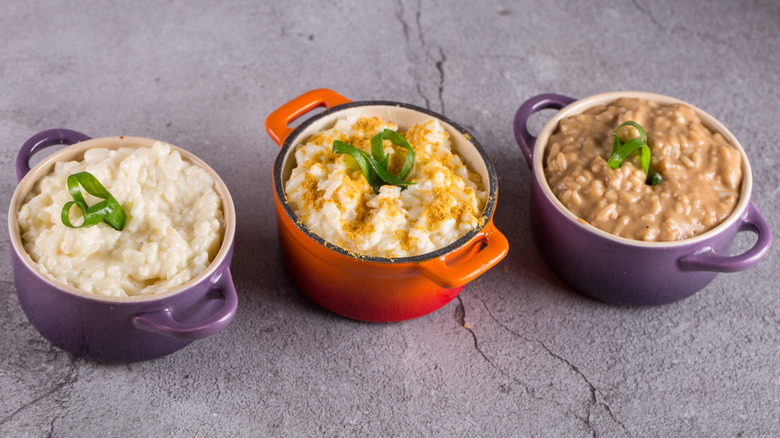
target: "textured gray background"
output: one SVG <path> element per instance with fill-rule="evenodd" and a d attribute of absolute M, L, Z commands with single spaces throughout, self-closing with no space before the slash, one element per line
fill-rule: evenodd
<path fill-rule="evenodd" d="M 780 116 L 780 3 L 773 1 L 471 1 L 419 0 L 388 2 L 298 0 L 279 2 L 235 1 L 207 2 L 142 0 L 130 2 L 5 0 L 0 8 L 0 139 L 2 203 L 7 206 L 16 183 L 12 165 L 19 147 L 29 136 L 47 128 L 66 127 L 94 136 L 129 135 L 159 139 L 184 147 L 204 159 L 225 179 L 237 206 L 238 228 L 233 270 L 240 301 L 238 313 L 228 329 L 165 358 L 131 365 L 102 365 L 74 357 L 50 345 L 28 324 L 15 295 L 6 232 L 0 239 L 0 436 L 410 436 L 691 437 L 780 436 L 780 273 L 776 247 L 749 272 L 721 275 L 701 293 L 672 305 L 635 309 L 610 306 L 582 297 L 563 284 L 541 260 L 528 232 L 529 173 L 511 132 L 511 121 L 519 104 L 538 93 L 553 92 L 579 97 L 614 90 L 642 90 L 671 95 L 693 103 L 719 118 L 744 143 L 755 174 L 753 201 L 774 229 L 780 230 L 777 144 Z M 351 321 L 321 310 L 292 287 L 279 264 L 270 171 L 278 148 L 265 133 L 264 120 L 271 111 L 307 90 L 329 87 L 354 100 L 385 99 L 426 106 L 464 125 L 481 141 L 496 166 L 502 188 L 494 223 L 507 235 L 511 248 L 507 258 L 440 311 L 402 324 L 370 324 Z M 741 248 L 753 242 L 749 234 L 740 238 Z M 549 112 L 533 118 L 539 128 Z"/>

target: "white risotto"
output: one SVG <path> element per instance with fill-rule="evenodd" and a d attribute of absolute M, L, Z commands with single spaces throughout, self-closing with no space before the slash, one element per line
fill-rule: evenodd
<path fill-rule="evenodd" d="M 204 170 L 186 161 L 167 144 L 156 142 L 151 148 L 89 149 L 82 162 L 56 162 L 53 172 L 41 179 L 27 197 L 18 217 L 24 247 L 43 273 L 79 289 L 104 296 L 121 297 L 160 293 L 187 282 L 206 268 L 220 248 L 223 218 L 221 201 L 214 188 L 213 178 Z M 73 229 L 63 225 L 60 216 L 64 204 L 72 200 L 66 185 L 67 176 L 86 170 L 99 180 L 124 209 L 127 217 L 124 229 L 120 232 L 103 222 L 91 227 Z M 82 222 L 80 210 L 74 207 L 70 209 L 71 221 L 75 226 Z M 101 201 L 82 190 L 89 205 Z"/>
<path fill-rule="evenodd" d="M 435 118 L 399 133 L 406 138 L 416 155 L 414 166 L 406 180 L 415 183 L 402 190 L 399 186 L 383 185 L 377 195 L 365 178 L 361 169 L 350 155 L 332 153 L 333 140 L 339 140 L 371 154 L 370 138 L 384 129 L 399 130 L 394 123 L 375 118 L 349 116 L 336 122 L 332 128 L 314 135 L 298 146 L 295 155 L 297 165 L 285 185 L 286 197 L 301 222 L 312 231 L 327 241 L 360 255 L 394 258 L 421 255 L 445 247 L 480 225 L 480 217 L 487 200 L 487 192 L 483 186 L 480 175 L 470 170 L 452 150 L 449 134 Z M 388 169 L 392 175 L 398 175 L 406 157 L 406 150 L 392 145 L 389 140 L 384 140 L 384 152 L 390 155 Z"/>

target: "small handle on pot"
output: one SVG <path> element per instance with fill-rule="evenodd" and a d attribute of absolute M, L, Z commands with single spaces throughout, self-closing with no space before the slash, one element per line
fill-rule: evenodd
<path fill-rule="evenodd" d="M 447 289 L 457 288 L 471 281 L 491 268 L 504 258 L 508 251 L 508 242 L 505 236 L 490 222 L 483 229 L 472 241 L 472 245 L 485 245 L 481 250 L 461 263 L 453 265 L 447 264 L 447 255 L 420 263 L 417 267 L 421 274 L 440 286 Z"/>
<path fill-rule="evenodd" d="M 71 145 L 83 141 L 91 139 L 92 138 L 76 131 L 65 129 L 52 129 L 42 131 L 28 139 L 22 146 L 17 156 L 16 163 L 16 168 L 18 181 L 21 181 L 26 174 L 31 170 L 30 161 L 33 156 L 41 150 L 54 145 L 62 145 L 60 144 Z"/>
<path fill-rule="evenodd" d="M 531 98 L 521 105 L 516 113 L 514 120 L 514 131 L 516 140 L 522 151 L 530 169 L 532 166 L 532 153 L 535 145 L 536 139 L 528 130 L 527 123 L 532 114 L 541 110 L 550 108 L 559 110 L 576 100 L 566 96 L 555 94 L 542 94 Z"/>
<path fill-rule="evenodd" d="M 747 231 L 757 234 L 758 238 L 754 245 L 748 251 L 736 256 L 723 256 L 716 253 L 710 246 L 695 254 L 682 257 L 679 261 L 680 268 L 685 271 L 737 272 L 747 269 L 758 263 L 768 251 L 771 244 L 772 236 L 768 225 L 751 201 L 748 206 L 746 215 L 740 227 L 738 232 Z"/>
<path fill-rule="evenodd" d="M 138 329 L 186 341 L 191 341 L 208 337 L 224 329 L 231 321 L 237 310 L 237 296 L 229 267 L 225 269 L 221 277 L 214 287 L 222 293 L 223 305 L 217 312 L 205 319 L 194 323 L 187 323 L 179 322 L 174 319 L 170 308 L 168 307 L 136 315 L 132 318 L 132 322 Z"/>
<path fill-rule="evenodd" d="M 293 99 L 272 112 L 266 119 L 266 127 L 267 131 L 271 137 L 277 144 L 281 146 L 286 138 L 293 130 L 288 124 L 316 108 L 322 106 L 329 108 L 350 102 L 350 100 L 329 89 L 316 89 L 305 93 Z"/>

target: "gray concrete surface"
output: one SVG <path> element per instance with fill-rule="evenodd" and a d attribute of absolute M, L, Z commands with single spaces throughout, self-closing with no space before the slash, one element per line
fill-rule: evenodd
<path fill-rule="evenodd" d="M 162 359 L 126 365 L 102 365 L 72 356 L 52 346 L 28 324 L 16 298 L 6 232 L 0 240 L 0 437 L 112 437 L 117 436 L 193 437 L 278 436 L 763 437 L 780 435 L 780 273 L 776 246 L 752 271 L 720 275 L 703 291 L 685 301 L 651 308 L 621 308 L 589 300 L 565 286 L 542 261 L 528 232 L 529 174 L 512 134 L 511 121 L 519 104 L 538 93 L 553 92 L 579 97 L 612 90 L 642 90 L 677 96 L 706 110 L 726 124 L 746 146 L 755 174 L 753 201 L 774 230 L 780 230 L 778 135 L 780 116 L 780 4 L 775 1 L 458 1 L 402 0 L 394 2 L 334 1 L 126 1 L 4 1 L 0 10 L 0 183 L 5 207 L 16 184 L 12 165 L 19 147 L 29 136 L 47 128 L 66 127 L 94 136 L 131 135 L 165 140 L 194 152 L 222 174 L 237 204 L 238 232 L 233 271 L 240 299 L 238 314 L 227 330 Z M 264 117 L 285 102 L 309 89 L 329 87 L 354 100 L 387 99 L 428 107 L 466 126 L 483 144 L 499 171 L 501 192 L 494 223 L 507 235 L 511 248 L 507 258 L 440 311 L 405 323 L 373 324 L 351 321 L 321 310 L 293 287 L 279 264 L 270 170 L 278 148 L 265 133 Z M 740 248 L 752 243 L 749 235 L 740 237 Z"/>

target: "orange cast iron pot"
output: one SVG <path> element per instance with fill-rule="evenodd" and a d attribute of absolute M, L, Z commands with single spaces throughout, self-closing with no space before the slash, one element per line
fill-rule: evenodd
<path fill-rule="evenodd" d="M 266 126 L 268 133 L 282 148 L 275 161 L 273 172 L 280 248 L 287 275 L 302 292 L 319 305 L 339 315 L 358 320 L 376 322 L 391 322 L 412 319 L 437 310 L 452 300 L 466 284 L 496 265 L 508 252 L 508 241 L 492 224 L 498 191 L 496 174 L 484 151 L 474 138 L 462 128 L 442 116 L 425 109 L 402 103 L 379 101 L 352 102 L 332 90 L 320 89 L 305 93 L 280 107 L 267 117 Z M 284 185 L 295 165 L 294 153 L 297 146 L 313 134 L 332 127 L 336 120 L 352 114 L 378 117 L 395 122 L 401 130 L 436 117 L 450 134 L 454 149 L 472 170 L 480 174 L 489 191 L 489 197 L 480 219 L 481 226 L 440 250 L 417 256 L 392 259 L 357 255 L 324 240 L 301 223 L 286 199 Z M 311 116 L 294 129 L 288 127 L 289 123 L 319 107 L 326 107 L 325 111 Z"/>

